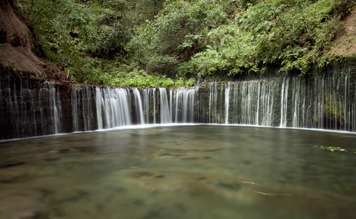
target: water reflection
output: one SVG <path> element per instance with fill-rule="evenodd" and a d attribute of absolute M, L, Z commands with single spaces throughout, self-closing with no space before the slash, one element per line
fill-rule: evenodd
<path fill-rule="evenodd" d="M 183 126 L 75 134 L 1 143 L 0 148 L 0 217 L 9 218 L 190 218 L 355 218 L 356 190 L 356 154 L 355 135 L 332 133 L 252 127 L 208 126 Z M 342 147 L 346 152 L 334 152 L 323 150 L 320 146 Z"/>

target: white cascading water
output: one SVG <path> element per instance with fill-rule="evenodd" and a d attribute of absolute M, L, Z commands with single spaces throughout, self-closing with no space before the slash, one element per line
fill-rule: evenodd
<path fill-rule="evenodd" d="M 59 94 L 59 92 L 56 92 L 56 88 L 52 85 L 47 85 L 49 86 L 50 98 L 51 113 L 53 117 L 54 125 L 54 133 L 60 133 L 61 131 L 61 118 L 62 114 L 61 109 L 61 104 Z"/>
<path fill-rule="evenodd" d="M 136 112 L 138 116 L 139 120 L 138 124 L 145 124 L 143 113 L 142 101 L 140 93 L 137 88 L 133 88 L 133 92 L 136 106 Z"/>
<path fill-rule="evenodd" d="M 3 80 L 0 87 L 1 121 L 0 128 L 12 130 L 11 133 L 1 134 L 0 138 L 13 138 L 58 133 L 69 131 L 85 131 L 137 124 L 178 123 L 209 123 L 258 125 L 267 126 L 329 129 L 351 131 L 356 131 L 356 84 L 354 75 L 346 69 L 309 78 L 284 76 L 280 78 L 267 78 L 255 80 L 231 82 L 226 84 L 221 83 L 209 83 L 200 87 L 188 88 L 153 88 L 147 89 L 127 88 L 97 87 L 87 85 L 73 86 L 71 91 L 70 106 L 63 112 L 60 93 L 58 88 L 47 81 L 35 87 L 31 87 L 29 81 L 23 81 L 19 83 Z M 71 118 L 73 122 L 64 124 L 63 117 L 68 114 L 67 109 L 71 109 L 71 117 L 66 116 L 66 121 Z"/>
<path fill-rule="evenodd" d="M 174 122 L 177 123 L 190 123 L 194 122 L 195 97 L 196 91 L 199 89 L 195 88 L 188 88 L 180 87 L 173 91 L 177 94 L 173 95 L 175 96 L 175 109 L 174 107 L 175 117 Z"/>
<path fill-rule="evenodd" d="M 225 124 L 228 124 L 229 123 L 228 118 L 229 120 L 229 111 L 230 95 L 230 82 L 228 82 L 227 88 L 225 90 Z"/>
<path fill-rule="evenodd" d="M 206 88 L 155 88 L 138 90 L 137 88 L 128 89 L 118 88 L 96 88 L 96 95 L 85 94 L 89 89 L 72 92 L 72 105 L 82 102 L 74 98 L 85 99 L 89 100 L 91 96 L 95 96 L 96 105 L 97 123 L 97 128 L 105 128 L 133 124 L 182 123 L 192 122 L 259 125 L 268 126 L 340 129 L 354 131 L 356 127 L 355 103 L 356 93 L 356 84 L 351 82 L 350 72 L 345 71 L 335 72 L 327 77 L 323 75 L 308 79 L 297 77 L 268 78 L 257 80 L 244 81 L 225 84 L 213 83 L 208 84 Z M 73 123 L 80 118 L 73 113 Z M 90 109 L 80 114 L 87 115 Z M 86 107 L 83 102 L 81 108 Z M 199 115 L 199 111 L 205 114 Z"/>
<path fill-rule="evenodd" d="M 299 77 L 294 77 L 272 78 L 260 80 L 236 82 L 229 85 L 223 85 L 220 89 L 217 83 L 210 84 L 207 89 L 209 93 L 206 106 L 208 106 L 207 114 L 207 122 L 212 123 L 226 123 L 226 110 L 229 108 L 229 123 L 236 124 L 245 124 L 269 126 L 311 128 L 322 128 L 353 131 L 356 131 L 356 117 L 355 113 L 356 91 L 356 83 L 351 83 L 349 72 L 345 71 L 343 72 L 337 72 L 330 76 L 318 76 L 309 80 Z M 227 90 L 231 89 L 228 102 Z M 225 106 L 223 109 L 219 106 Z M 225 115 L 222 119 L 221 115 Z"/>
<path fill-rule="evenodd" d="M 281 112 L 280 121 L 280 127 L 286 127 L 287 125 L 287 117 L 288 99 L 288 94 L 289 88 L 288 90 L 289 84 L 289 77 L 284 77 L 282 85 L 281 94 L 281 104 L 280 108 Z"/>
<path fill-rule="evenodd" d="M 156 124 L 156 89 L 153 89 L 153 124 Z"/>
<path fill-rule="evenodd" d="M 141 92 L 143 92 L 143 105 L 144 113 L 145 123 L 148 124 L 150 123 L 150 97 L 149 99 L 151 89 L 145 89 Z"/>
<path fill-rule="evenodd" d="M 160 123 L 170 123 L 172 122 L 172 118 L 170 116 L 171 114 L 168 100 L 167 93 L 167 92 L 165 88 L 159 88 L 160 96 Z"/>
<path fill-rule="evenodd" d="M 183 90 L 182 89 L 178 89 L 176 92 L 175 97 L 175 117 L 174 121 L 176 122 L 180 121 L 178 119 L 179 111 L 177 110 L 179 106 L 179 100 L 181 99 Z"/>
<path fill-rule="evenodd" d="M 129 91 L 127 89 L 119 88 L 111 88 L 108 87 L 96 89 L 96 97 L 97 113 L 98 127 L 99 129 L 104 128 L 111 128 L 119 126 L 131 125 L 131 119 L 129 107 L 128 102 Z"/>
<path fill-rule="evenodd" d="M 102 106 L 104 101 L 102 95 L 102 93 L 100 87 L 96 87 L 96 103 L 97 119 L 97 123 L 98 129 L 102 129 L 104 128 L 103 125 L 102 108 L 103 108 Z"/>
<path fill-rule="evenodd" d="M 173 91 L 171 90 L 168 92 L 170 93 L 169 98 L 169 117 L 171 118 L 170 121 L 171 122 L 173 122 Z"/>
<path fill-rule="evenodd" d="M 259 125 L 259 118 L 260 98 L 261 98 L 260 91 L 260 86 L 261 82 L 259 82 L 258 85 L 257 97 L 257 101 L 256 108 L 257 106 L 256 113 L 256 117 L 255 122 L 256 120 L 256 125 Z"/>
<path fill-rule="evenodd" d="M 48 130 L 48 133 L 60 133 L 61 131 L 61 119 L 62 115 L 61 108 L 61 104 L 59 94 L 56 89 L 55 86 L 47 81 L 45 81 L 42 85 L 39 92 L 39 100 L 40 100 L 39 104 L 41 115 L 41 121 L 47 121 L 52 124 L 52 131 Z M 50 112 L 45 112 L 48 111 Z"/>

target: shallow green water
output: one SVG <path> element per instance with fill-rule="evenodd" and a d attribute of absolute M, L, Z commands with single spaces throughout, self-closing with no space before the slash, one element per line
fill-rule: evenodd
<path fill-rule="evenodd" d="M 132 219 L 187 218 L 347 218 L 356 218 L 356 135 L 325 132 L 249 127 L 213 126 L 179 126 L 65 135 L 0 143 L 0 218 L 128 218 Z M 336 147 L 347 150 L 332 152 L 320 146 Z"/>

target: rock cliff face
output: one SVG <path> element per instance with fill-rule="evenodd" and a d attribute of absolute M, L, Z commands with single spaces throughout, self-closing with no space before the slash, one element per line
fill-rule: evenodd
<path fill-rule="evenodd" d="M 329 53 L 332 57 L 349 57 L 356 56 L 356 8 L 354 8 L 352 12 L 346 18 L 344 22 L 342 32 L 341 30 L 334 41 L 333 46 Z"/>
<path fill-rule="evenodd" d="M 34 53 L 34 31 L 30 24 L 29 20 L 24 17 L 12 7 L 8 0 L 0 0 L 0 65 L 1 77 L 11 77 L 28 78 L 40 80 L 48 80 L 54 83 L 68 82 L 67 75 L 62 67 L 49 63 L 45 63 L 38 58 Z"/>

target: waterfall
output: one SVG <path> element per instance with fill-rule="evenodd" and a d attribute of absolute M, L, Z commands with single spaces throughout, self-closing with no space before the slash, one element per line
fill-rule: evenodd
<path fill-rule="evenodd" d="M 79 124 L 78 107 L 77 109 L 78 105 L 77 90 L 74 86 L 72 89 L 71 98 L 72 113 L 73 127 L 73 131 L 79 131 Z"/>
<path fill-rule="evenodd" d="M 189 121 L 187 122 L 194 122 L 194 118 L 195 108 L 194 103 L 195 105 L 195 96 L 197 89 L 190 89 L 188 92 L 188 99 L 190 107 L 189 117 Z"/>
<path fill-rule="evenodd" d="M 281 104 L 280 111 L 281 109 L 280 118 L 280 127 L 286 127 L 287 125 L 287 117 L 288 99 L 288 94 L 289 88 L 288 90 L 289 84 L 289 79 L 288 77 L 284 77 L 281 90 Z"/>
<path fill-rule="evenodd" d="M 175 90 L 176 93 L 175 98 L 175 123 L 179 123 L 180 122 L 184 123 L 195 122 L 194 119 L 194 111 L 195 105 L 194 105 L 196 90 L 197 92 L 197 88 L 188 88 L 180 87 Z"/>
<path fill-rule="evenodd" d="M 191 88 L 151 88 L 147 89 L 104 87 L 98 87 L 87 85 L 74 85 L 69 89 L 54 85 L 48 82 L 34 83 L 28 80 L 0 80 L 0 131 L 0 139 L 4 139 L 78 131 L 86 131 L 138 124 L 177 123 L 203 123 L 242 124 L 285 127 L 311 128 L 356 131 L 356 75 L 349 67 L 310 77 L 291 76 L 285 75 L 281 78 L 275 77 L 267 77 L 244 81 L 235 81 L 227 83 L 212 82 Z"/>
<path fill-rule="evenodd" d="M 93 103 L 93 96 L 92 98 L 93 93 L 92 91 L 93 87 L 89 86 L 85 86 L 83 90 L 82 104 L 83 108 L 83 112 L 84 130 L 86 131 L 95 129 L 94 128 L 94 126 L 92 124 L 93 118 L 94 120 L 92 101 Z"/>
<path fill-rule="evenodd" d="M 355 120 L 356 85 L 350 81 L 355 81 L 348 70 L 344 71 L 334 72 L 329 75 L 318 75 L 310 79 L 296 76 L 295 77 L 285 76 L 281 79 L 272 77 L 258 80 L 236 82 L 219 86 L 218 83 L 211 83 L 206 88 L 208 95 L 206 96 L 207 120 L 210 123 L 225 123 L 228 116 L 228 123 L 237 124 L 245 124 L 269 126 L 309 128 L 324 128 L 338 130 L 356 131 Z M 225 115 L 224 120 L 220 115 Z"/>
<path fill-rule="evenodd" d="M 153 124 L 156 124 L 156 89 L 153 89 Z"/>
<path fill-rule="evenodd" d="M 133 92 L 135 100 L 136 106 L 136 112 L 138 116 L 139 120 L 140 125 L 145 123 L 144 120 L 142 104 L 141 96 L 140 93 L 137 88 L 133 88 Z"/>
<path fill-rule="evenodd" d="M 84 85 L 82 86 L 76 86 L 72 87 L 71 98 L 72 121 L 73 127 L 72 131 L 87 131 L 95 129 L 97 128 L 96 112 L 99 108 L 95 105 L 93 105 L 98 96 L 95 96 L 95 87 Z"/>
<path fill-rule="evenodd" d="M 172 121 L 170 115 L 171 114 L 169 108 L 170 108 L 169 105 L 167 94 L 167 92 L 165 88 L 159 88 L 160 96 L 160 123 L 171 123 Z"/>
<path fill-rule="evenodd" d="M 128 103 L 129 103 L 128 99 L 129 93 L 127 89 L 119 88 L 111 88 L 108 87 L 104 88 L 96 88 L 96 98 L 98 129 L 107 128 L 111 128 L 119 126 L 131 125 L 131 119 L 129 107 Z"/>
<path fill-rule="evenodd" d="M 102 108 L 103 102 L 104 102 L 101 90 L 99 87 L 96 87 L 96 103 L 97 117 L 98 129 L 103 129 L 103 125 Z"/>
<path fill-rule="evenodd" d="M 63 132 L 62 123 L 62 105 L 60 93 L 58 87 L 46 81 L 42 83 L 33 84 L 32 81 L 26 79 L 15 81 L 11 79 L 1 79 L 0 84 L 0 139 L 4 139 L 26 137 L 40 135 L 54 134 Z"/>
<path fill-rule="evenodd" d="M 225 124 L 226 124 L 230 123 L 228 122 L 229 114 L 229 110 L 230 94 L 230 82 L 228 82 L 228 85 L 225 91 Z"/>
<path fill-rule="evenodd" d="M 55 87 L 53 85 L 49 84 L 50 99 L 51 101 L 50 105 L 52 109 L 53 113 L 52 113 L 54 124 L 54 133 L 60 133 L 61 131 L 61 118 L 62 114 L 61 109 L 61 104 L 59 94 L 59 92 L 57 92 Z"/>
<path fill-rule="evenodd" d="M 39 93 L 39 100 L 40 100 L 39 104 L 41 115 L 41 121 L 45 121 L 49 123 L 51 123 L 51 128 L 50 130 L 42 130 L 45 132 L 49 131 L 48 132 L 48 134 L 52 133 L 56 134 L 61 132 L 61 115 L 62 117 L 61 108 L 61 104 L 60 100 L 59 93 L 55 87 L 55 86 L 50 83 L 47 81 L 45 81 L 40 88 Z M 22 88 L 21 91 L 20 95 L 22 96 Z M 16 105 L 20 104 L 22 103 L 16 103 Z"/>
<path fill-rule="evenodd" d="M 149 124 L 150 122 L 150 118 L 149 120 L 150 116 L 150 91 L 152 90 L 148 89 L 144 89 L 143 92 L 143 107 L 144 113 L 145 123 Z"/>
<path fill-rule="evenodd" d="M 175 107 L 175 121 L 177 124 L 179 117 L 178 119 L 179 109 L 178 111 L 179 105 L 179 100 L 182 93 L 182 91 L 180 88 L 177 93 L 176 91 L 175 100 L 176 98 Z"/>
<path fill-rule="evenodd" d="M 271 126 L 273 125 L 274 111 L 274 98 L 275 94 L 274 94 L 276 83 L 275 81 L 262 81 L 258 83 L 261 84 L 261 88 L 259 93 L 260 99 L 259 99 L 261 103 L 258 105 L 261 105 L 261 108 L 258 107 L 258 112 L 262 112 L 260 113 L 259 114 L 258 119 L 261 119 L 261 125 L 266 126 Z M 259 125 L 259 123 L 256 124 Z"/>
<path fill-rule="evenodd" d="M 259 125 L 259 115 L 260 99 L 260 95 L 261 97 L 260 92 L 260 82 L 258 82 L 257 86 L 258 84 L 257 98 L 257 102 L 256 106 L 257 106 L 256 112 L 256 116 L 255 123 L 257 125 Z"/>
<path fill-rule="evenodd" d="M 212 123 L 212 119 L 210 115 L 212 114 L 212 100 L 213 96 L 212 93 L 213 95 L 212 88 L 213 84 L 211 83 L 209 86 L 209 98 L 208 113 L 209 117 L 208 119 L 208 123 Z"/>
<path fill-rule="evenodd" d="M 169 114 L 170 122 L 173 122 L 173 92 L 174 91 L 170 90 L 170 95 L 169 110 Z"/>

